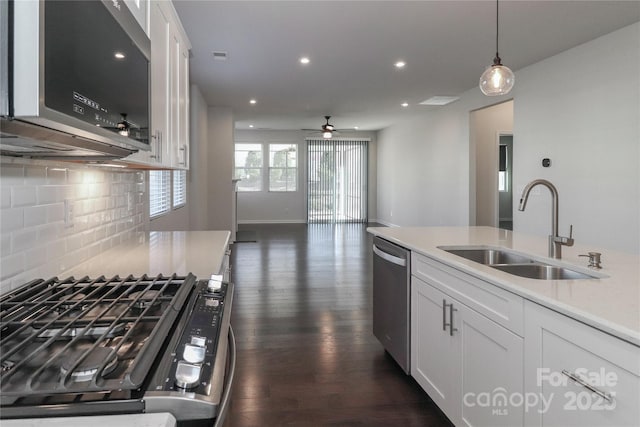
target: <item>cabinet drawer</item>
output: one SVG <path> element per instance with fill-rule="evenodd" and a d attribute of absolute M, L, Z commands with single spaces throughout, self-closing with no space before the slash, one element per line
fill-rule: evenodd
<path fill-rule="evenodd" d="M 523 336 L 524 326 L 523 306 L 524 302 L 523 298 L 500 288 L 486 281 L 479 279 L 425 256 L 412 252 L 412 259 L 411 266 L 413 275 L 432 284 L 442 291 L 518 335 Z"/>
<path fill-rule="evenodd" d="M 525 388 L 530 396 L 542 396 L 550 403 L 529 409 L 527 424 L 535 426 L 566 426 L 570 425 L 591 426 L 640 426 L 640 348 L 565 316 L 528 301 L 525 305 L 526 328 L 525 347 Z"/>

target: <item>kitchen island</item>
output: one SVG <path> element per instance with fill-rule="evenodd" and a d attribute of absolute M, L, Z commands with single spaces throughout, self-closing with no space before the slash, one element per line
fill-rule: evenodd
<path fill-rule="evenodd" d="M 562 260 L 558 264 L 585 269 L 587 264 L 586 258 L 577 256 L 592 251 L 602 252 L 602 269 L 592 271 L 604 277 L 598 279 L 582 280 L 539 280 L 520 277 L 465 259 L 442 250 L 438 246 L 463 246 L 467 245 L 501 247 L 532 255 L 546 262 L 554 262 L 547 257 L 547 238 L 490 227 L 369 227 L 369 232 L 420 254 L 434 258 L 441 262 L 480 278 L 490 281 L 497 286 L 625 340 L 640 347 L 640 256 L 577 243 L 571 247 L 564 247 Z"/>
<path fill-rule="evenodd" d="M 400 227 L 396 228 L 368 228 L 370 233 L 410 250 L 410 374 L 455 425 L 555 426 L 576 425 L 605 426 L 640 425 L 640 305 L 640 288 L 638 256 L 579 244 L 565 249 L 562 261 L 546 257 L 548 240 L 544 238 L 487 227 Z M 518 276 L 500 270 L 509 264 L 508 258 L 514 260 L 510 266 L 537 266 L 545 264 L 556 270 L 560 267 L 573 271 L 563 278 L 551 280 Z M 602 269 L 586 268 L 587 260 L 578 256 L 589 252 L 602 252 Z M 472 257 L 471 252 L 503 258 L 494 262 Z"/>

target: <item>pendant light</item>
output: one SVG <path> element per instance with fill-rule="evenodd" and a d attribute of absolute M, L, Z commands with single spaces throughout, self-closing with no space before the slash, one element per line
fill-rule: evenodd
<path fill-rule="evenodd" d="M 499 33 L 498 16 L 498 0 L 496 0 L 496 55 L 491 66 L 486 69 L 480 78 L 479 85 L 482 92 L 488 96 L 495 96 L 504 95 L 510 92 L 515 82 L 515 77 L 513 71 L 502 64 L 498 51 L 498 37 Z"/>

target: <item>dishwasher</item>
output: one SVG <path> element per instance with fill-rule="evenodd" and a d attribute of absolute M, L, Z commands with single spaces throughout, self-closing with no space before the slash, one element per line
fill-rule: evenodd
<path fill-rule="evenodd" d="M 376 236 L 373 241 L 373 333 L 386 350 L 406 373 L 410 374 L 410 251 Z"/>

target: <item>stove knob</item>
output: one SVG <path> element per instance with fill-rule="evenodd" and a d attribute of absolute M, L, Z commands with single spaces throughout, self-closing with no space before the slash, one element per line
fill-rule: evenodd
<path fill-rule="evenodd" d="M 202 363 L 205 357 L 206 347 L 192 344 L 186 344 L 183 353 L 183 358 L 186 362 L 193 363 Z"/>
<path fill-rule="evenodd" d="M 206 338 L 201 336 L 192 336 L 191 339 L 191 344 L 202 347 L 205 347 L 206 343 Z"/>
<path fill-rule="evenodd" d="M 221 290 L 223 277 L 222 275 L 211 275 L 211 277 L 208 282 L 207 287 L 207 291 L 212 292 L 218 292 Z"/>
<path fill-rule="evenodd" d="M 183 389 L 190 389 L 196 387 L 198 384 L 201 371 L 201 367 L 200 366 L 184 362 L 185 361 L 179 361 L 176 368 L 175 381 L 176 386 Z"/>

